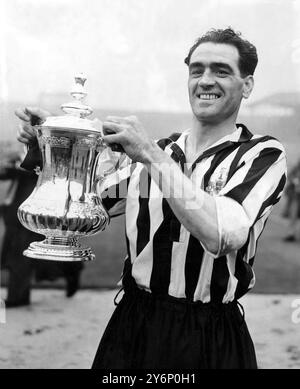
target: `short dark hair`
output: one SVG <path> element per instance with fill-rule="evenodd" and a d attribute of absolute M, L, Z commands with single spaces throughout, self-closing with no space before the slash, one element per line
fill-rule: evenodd
<path fill-rule="evenodd" d="M 248 41 L 242 38 L 240 32 L 236 32 L 230 27 L 224 29 L 212 29 L 207 32 L 202 36 L 198 38 L 190 50 L 187 56 L 184 61 L 189 67 L 191 57 L 193 53 L 198 46 L 203 43 L 210 42 L 215 43 L 226 44 L 231 45 L 236 47 L 239 53 L 239 69 L 242 76 L 253 75 L 258 62 L 257 51 L 255 46 Z"/>

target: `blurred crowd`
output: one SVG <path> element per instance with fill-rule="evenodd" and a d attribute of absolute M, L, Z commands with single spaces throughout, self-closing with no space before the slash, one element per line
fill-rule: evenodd
<path fill-rule="evenodd" d="M 288 218 L 288 230 L 287 234 L 284 238 L 284 241 L 289 242 L 293 242 L 299 239 L 298 222 L 300 215 L 300 159 L 295 166 L 289 171 L 288 182 L 286 186 L 285 195 L 285 201 L 286 199 L 285 207 L 283 213 L 283 217 Z"/>

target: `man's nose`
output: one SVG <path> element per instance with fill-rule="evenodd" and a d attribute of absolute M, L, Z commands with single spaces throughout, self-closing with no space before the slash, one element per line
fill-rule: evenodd
<path fill-rule="evenodd" d="M 213 74 L 209 71 L 205 71 L 199 79 L 198 84 L 202 87 L 207 87 L 214 86 L 215 83 L 215 79 Z"/>

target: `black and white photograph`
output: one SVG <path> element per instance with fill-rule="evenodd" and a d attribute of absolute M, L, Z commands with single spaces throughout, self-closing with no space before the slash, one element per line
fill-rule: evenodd
<path fill-rule="evenodd" d="M 187 383 L 199 385 L 201 370 L 298 370 L 300 364 L 300 0 L 0 0 L 0 370 L 89 370 L 97 375 L 99 384 Z"/>

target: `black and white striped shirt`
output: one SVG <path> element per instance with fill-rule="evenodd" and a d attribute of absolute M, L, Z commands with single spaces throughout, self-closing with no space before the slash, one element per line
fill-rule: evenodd
<path fill-rule="evenodd" d="M 215 302 L 227 303 L 241 297 L 255 285 L 255 276 L 252 268 L 258 241 L 272 208 L 280 199 L 286 180 L 286 158 L 283 146 L 274 138 L 269 136 L 253 135 L 244 125 L 237 125 L 236 131 L 221 139 L 200 155 L 192 165 L 190 178 L 196 177 L 201 184 L 201 188 L 214 195 L 216 200 L 220 241 L 218 254 L 210 253 L 202 242 L 198 241 L 178 220 L 156 184 L 148 173 L 147 169 L 142 163 L 132 163 L 128 157 L 122 156 L 117 170 L 106 178 L 102 192 L 103 202 L 112 215 L 126 212 L 126 235 L 128 255 L 125 260 L 122 282 L 125 288 L 134 285 L 157 294 L 165 294 L 190 301 Z M 189 130 L 179 134 L 175 134 L 158 142 L 159 146 L 179 164 L 184 172 L 185 160 L 185 140 Z M 240 209 L 248 222 L 245 242 L 241 247 L 237 246 L 241 235 L 246 232 L 239 230 Z"/>

